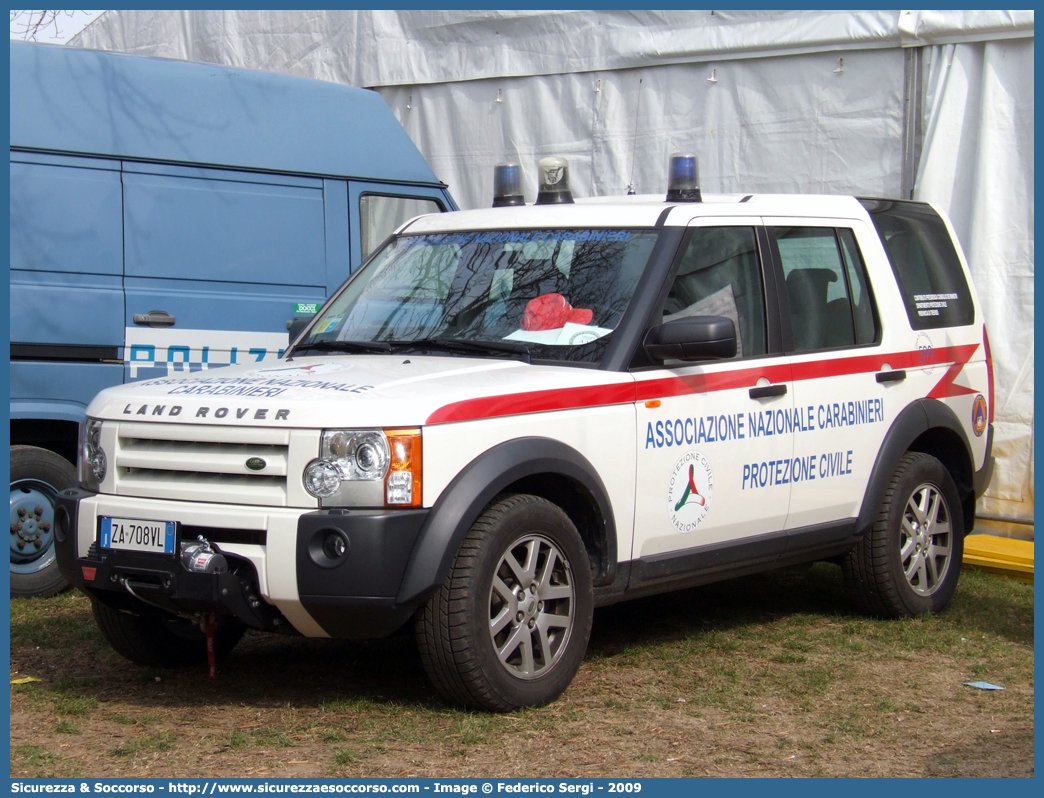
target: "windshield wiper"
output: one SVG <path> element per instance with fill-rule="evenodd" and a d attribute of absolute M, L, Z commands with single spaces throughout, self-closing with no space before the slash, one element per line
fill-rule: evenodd
<path fill-rule="evenodd" d="M 398 342 L 394 344 L 396 351 L 423 350 L 439 350 L 464 353 L 482 356 L 503 355 L 518 358 L 529 364 L 531 357 L 528 347 L 520 343 L 504 341 L 483 341 L 452 339 L 424 338 L 411 341 Z"/>
<path fill-rule="evenodd" d="M 391 344 L 381 341 L 353 341 L 322 340 L 303 343 L 295 347 L 293 354 L 312 349 L 323 351 L 361 352 L 370 353 L 389 354 L 392 350 Z"/>

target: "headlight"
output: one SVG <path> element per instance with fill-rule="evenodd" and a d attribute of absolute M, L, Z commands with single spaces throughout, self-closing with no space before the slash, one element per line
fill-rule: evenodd
<path fill-rule="evenodd" d="M 303 473 L 304 487 L 309 494 L 323 501 L 323 506 L 419 506 L 421 499 L 421 435 L 419 429 L 401 429 L 372 430 L 327 430 L 323 433 L 319 457 L 308 464 Z"/>
<path fill-rule="evenodd" d="M 107 474 L 107 457 L 101 446 L 101 439 L 102 421 L 88 418 L 81 426 L 81 444 L 78 462 L 78 475 L 79 481 L 85 488 L 96 491 Z"/>
<path fill-rule="evenodd" d="M 389 443 L 383 431 L 328 430 L 323 435 L 320 458 L 333 463 L 339 470 L 344 480 L 374 480 L 383 479 L 387 471 L 390 455 Z"/>

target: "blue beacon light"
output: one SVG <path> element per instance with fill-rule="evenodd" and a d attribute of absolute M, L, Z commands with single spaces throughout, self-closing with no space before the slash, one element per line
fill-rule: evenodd
<path fill-rule="evenodd" d="M 696 155 L 675 153 L 670 156 L 669 165 L 668 190 L 666 196 L 666 202 L 703 202 L 699 184 L 698 160 Z"/>

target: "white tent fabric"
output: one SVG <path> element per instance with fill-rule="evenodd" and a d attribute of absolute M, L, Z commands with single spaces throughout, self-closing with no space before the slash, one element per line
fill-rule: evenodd
<path fill-rule="evenodd" d="M 1034 134 L 1033 111 L 1034 67 L 1032 39 L 1009 42 L 987 42 L 932 47 L 929 55 L 924 152 L 917 175 L 915 196 L 946 209 L 961 240 L 985 314 L 995 364 L 996 398 L 994 451 L 998 466 L 989 492 L 980 504 L 980 512 L 1030 519 L 1033 513 L 1034 243 Z"/>
<path fill-rule="evenodd" d="M 1029 521 L 1033 508 L 1033 11 L 266 11 L 109 11 L 73 40 L 73 45 L 263 69 L 374 88 L 383 96 L 462 208 L 490 205 L 493 164 L 510 160 L 522 164 L 527 198 L 536 195 L 535 163 L 546 154 L 569 157 L 575 196 L 664 191 L 667 158 L 672 151 L 689 150 L 699 154 L 703 189 L 710 192 L 794 192 L 900 196 L 912 185 L 914 198 L 932 201 L 950 215 L 968 258 L 989 324 L 996 374 L 996 475 L 979 511 Z M 903 173 L 912 147 L 916 175 Z"/>

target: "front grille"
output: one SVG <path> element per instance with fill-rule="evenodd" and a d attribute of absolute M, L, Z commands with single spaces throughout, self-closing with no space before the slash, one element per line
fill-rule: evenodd
<path fill-rule="evenodd" d="M 115 462 L 116 494 L 121 495 L 163 499 L 269 506 L 288 506 L 288 478 L 291 430 L 244 427 L 189 426 L 141 423 L 121 423 L 118 430 Z M 264 467 L 258 471 L 249 469 L 246 463 L 254 458 L 264 460 Z"/>

